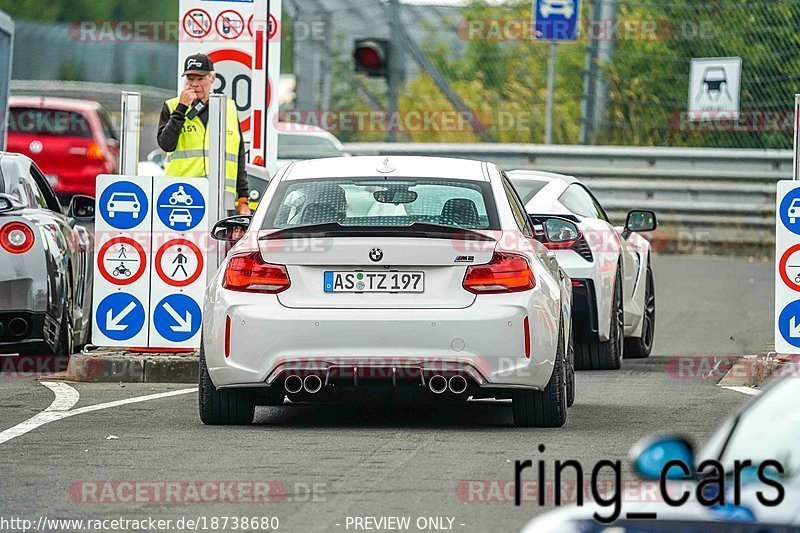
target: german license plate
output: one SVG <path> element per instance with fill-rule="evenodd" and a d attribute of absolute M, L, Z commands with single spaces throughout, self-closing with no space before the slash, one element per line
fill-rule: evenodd
<path fill-rule="evenodd" d="M 324 292 L 329 293 L 424 293 L 424 272 L 370 272 L 348 271 L 325 271 L 324 276 Z"/>

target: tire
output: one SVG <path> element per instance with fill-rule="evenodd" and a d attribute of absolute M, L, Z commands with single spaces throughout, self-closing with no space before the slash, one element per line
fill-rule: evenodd
<path fill-rule="evenodd" d="M 252 423 L 255 410 L 255 404 L 254 397 L 251 391 L 234 389 L 228 390 L 218 390 L 214 385 L 208 372 L 204 354 L 204 349 L 201 342 L 199 358 L 199 413 L 202 422 L 207 425 L 248 425 Z"/>
<path fill-rule="evenodd" d="M 567 365 L 566 371 L 567 393 L 567 407 L 571 407 L 574 403 L 575 399 L 575 359 L 574 340 L 574 336 L 571 332 L 567 352 L 567 359 L 566 357 Z"/>
<path fill-rule="evenodd" d="M 654 277 L 649 263 L 646 275 L 646 285 L 644 314 L 642 318 L 644 321 L 641 337 L 625 339 L 624 356 L 627 359 L 639 359 L 648 358 L 651 353 L 654 339 L 655 329 L 655 307 L 656 303 L 655 296 Z"/>
<path fill-rule="evenodd" d="M 515 426 L 520 427 L 561 427 L 565 424 L 567 415 L 567 384 L 564 365 L 565 353 L 563 334 L 563 329 L 559 330 L 559 339 L 554 368 L 549 382 L 543 391 L 520 390 L 514 392 L 512 404 Z"/>
<path fill-rule="evenodd" d="M 622 299 L 622 278 L 618 269 L 614 287 L 614 294 L 611 308 L 612 312 L 610 334 L 609 341 L 599 342 L 601 341 L 581 342 L 576 345 L 575 356 L 576 368 L 580 370 L 616 370 L 621 368 L 621 363 L 624 347 L 624 313 Z"/>

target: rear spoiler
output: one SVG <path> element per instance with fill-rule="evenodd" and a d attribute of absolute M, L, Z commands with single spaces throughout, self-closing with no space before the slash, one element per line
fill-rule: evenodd
<path fill-rule="evenodd" d="M 3 213 L 15 210 L 20 209 L 24 206 L 14 197 L 6 194 L 0 193 L 0 213 Z"/>

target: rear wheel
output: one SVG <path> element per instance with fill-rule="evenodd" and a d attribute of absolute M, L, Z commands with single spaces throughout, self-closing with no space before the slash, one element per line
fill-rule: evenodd
<path fill-rule="evenodd" d="M 648 265 L 646 276 L 646 283 L 645 302 L 644 306 L 642 336 L 637 338 L 629 338 L 625 339 L 624 353 L 625 358 L 635 359 L 646 358 L 650 356 L 652 349 L 654 339 L 655 325 L 655 296 L 654 279 L 651 267 Z"/>
<path fill-rule="evenodd" d="M 611 320 L 609 340 L 604 342 L 598 341 L 582 342 L 577 344 L 575 354 L 576 368 L 580 370 L 613 370 L 620 369 L 624 345 L 624 313 L 622 299 L 622 278 L 618 269 L 614 287 L 611 311 Z"/>
<path fill-rule="evenodd" d="M 515 391 L 513 395 L 513 412 L 515 425 L 519 427 L 560 427 L 565 424 L 567 413 L 567 391 L 566 370 L 564 362 L 565 356 L 565 350 L 563 336 L 563 330 L 560 329 L 558 345 L 553 372 L 546 388 L 542 391 L 533 391 L 525 390 Z"/>
<path fill-rule="evenodd" d="M 204 349 L 201 342 L 199 358 L 199 411 L 202 422 L 207 425 L 248 425 L 252 423 L 255 410 L 255 399 L 252 391 L 235 389 L 225 390 L 220 390 L 215 387 L 208 372 L 204 354 Z"/>

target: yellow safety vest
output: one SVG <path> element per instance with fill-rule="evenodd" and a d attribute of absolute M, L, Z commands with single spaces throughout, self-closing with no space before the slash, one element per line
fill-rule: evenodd
<path fill-rule="evenodd" d="M 186 119 L 182 127 L 175 151 L 167 153 L 165 169 L 166 177 L 208 177 L 210 140 L 206 133 L 206 128 L 198 115 L 192 119 Z M 238 111 L 235 102 L 231 99 L 227 99 L 226 126 L 226 167 L 225 171 L 226 209 L 234 209 L 237 193 L 238 157 L 240 142 Z M 177 97 L 166 101 L 166 104 L 171 114 L 177 108 L 180 99 Z"/>

